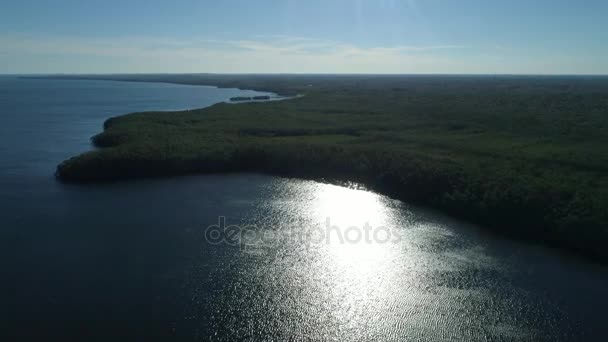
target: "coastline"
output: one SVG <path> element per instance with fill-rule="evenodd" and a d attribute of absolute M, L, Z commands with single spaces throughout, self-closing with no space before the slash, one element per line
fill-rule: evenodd
<path fill-rule="evenodd" d="M 608 254 L 602 248 L 605 236 L 576 231 L 581 223 L 558 223 L 558 217 L 547 218 L 546 202 L 549 197 L 560 206 L 571 206 L 572 200 L 567 190 L 561 192 L 559 187 L 539 185 L 528 187 L 517 176 L 501 174 L 499 170 L 502 166 L 512 166 L 504 162 L 486 176 L 450 160 L 444 160 L 409 150 L 394 151 L 386 143 L 370 149 L 367 145 L 348 146 L 365 134 L 349 127 L 327 128 L 321 127 L 306 127 L 306 122 L 296 121 L 278 122 L 268 129 L 244 120 L 244 116 L 261 111 L 275 111 L 274 104 L 262 103 L 230 104 L 231 110 L 221 103 L 201 109 L 185 112 L 155 113 L 137 113 L 108 119 L 104 125 L 104 132 L 91 139 L 101 150 L 89 152 L 65 161 L 58 166 L 57 179 L 69 182 L 91 182 L 200 173 L 252 172 L 333 182 L 354 181 L 382 194 L 434 208 L 453 216 L 481 225 L 499 234 L 556 247 L 601 262 L 608 260 Z M 221 120 L 222 115 L 229 119 L 203 132 L 204 138 L 186 135 L 195 140 L 174 140 L 179 131 L 202 127 Z M 513 194 L 506 197 L 497 197 L 494 204 L 479 206 L 478 194 L 496 192 L 498 187 Z M 138 140 L 143 136 L 131 130 L 131 125 L 150 125 L 150 130 L 143 135 L 156 136 L 155 142 Z M 295 106 L 305 108 L 312 103 L 310 98 L 304 103 L 296 98 L 281 102 L 299 102 Z M 602 231 L 601 217 L 597 221 L 582 220 L 597 226 L 596 231 Z M 166 115 L 181 116 L 168 123 Z M 268 119 L 282 121 L 275 112 Z M 289 109 L 295 104 L 282 104 L 280 109 Z M 530 200 L 522 202 L 517 193 Z M 204 116 L 212 116 L 212 121 L 205 121 Z"/>
<path fill-rule="evenodd" d="M 50 79 L 59 80 L 79 80 L 104 81 L 154 83 L 160 83 L 182 85 L 186 85 L 203 86 L 227 89 L 233 88 L 239 90 L 248 90 L 272 93 L 279 97 L 290 98 L 302 95 L 283 87 L 277 87 L 258 85 L 251 85 L 237 81 L 224 81 L 220 78 L 212 78 L 203 80 L 187 78 L 183 78 L 183 76 L 191 76 L 191 74 L 178 75 L 166 74 L 144 74 L 140 75 L 124 74 L 94 74 L 90 75 L 84 74 L 82 75 L 47 75 L 29 76 L 17 75 L 18 78 L 29 79 L 37 79 L 46 80 Z M 214 74 L 200 74 L 203 75 L 216 75 Z"/>

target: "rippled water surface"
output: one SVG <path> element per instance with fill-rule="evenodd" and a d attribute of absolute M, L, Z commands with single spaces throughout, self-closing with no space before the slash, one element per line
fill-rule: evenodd
<path fill-rule="evenodd" d="M 52 176 L 56 164 L 71 155 L 89 149 L 88 138 L 99 131 L 104 118 L 132 111 L 201 107 L 239 95 L 256 93 L 235 90 L 155 84 L 83 81 L 39 81 L 0 77 L 0 112 L 3 122 L 0 134 L 0 206 L 3 273 L 0 335 L 10 339 L 41 336 L 87 340 L 266 340 L 455 341 L 604 340 L 608 333 L 603 312 L 607 304 L 608 270 L 548 250 L 487 235 L 483 229 L 361 189 L 354 185 L 338 186 L 308 181 L 247 174 L 197 176 L 82 186 L 57 184 Z"/>

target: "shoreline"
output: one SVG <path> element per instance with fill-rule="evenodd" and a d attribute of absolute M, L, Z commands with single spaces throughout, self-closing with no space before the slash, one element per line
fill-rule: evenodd
<path fill-rule="evenodd" d="M 262 128 L 265 118 L 259 118 L 260 122 L 250 122 L 250 115 L 271 112 L 266 119 L 281 121 L 280 109 L 288 110 L 292 107 L 307 107 L 325 97 L 314 93 L 304 101 L 296 98 L 278 105 L 269 102 L 229 104 L 219 103 L 202 109 L 162 113 L 156 112 L 130 114 L 108 119 L 105 123 L 103 132 L 91 139 L 100 150 L 89 152 L 62 162 L 58 167 L 56 175 L 59 180 L 67 182 L 93 182 L 193 174 L 212 174 L 232 172 L 252 172 L 284 177 L 292 177 L 332 183 L 357 182 L 371 190 L 393 198 L 438 210 L 446 214 L 484 227 L 488 231 L 512 238 L 553 247 L 604 264 L 608 259 L 608 253 L 603 249 L 604 236 L 576 230 L 578 223 L 566 223 L 573 228 L 555 230 L 559 217 L 548 217 L 547 204 L 572 207 L 569 192 L 558 187 L 542 185 L 528 187 L 514 175 L 500 175 L 501 166 L 510 167 L 510 162 L 492 159 L 494 171 L 485 176 L 457 162 L 434 158 L 410 149 L 391 151 L 386 143 L 370 149 L 365 144 L 350 147 L 350 142 L 364 136 L 353 128 L 329 128 L 324 125 L 313 128 L 305 127 L 304 119 L 273 123 L 271 128 Z M 495 204 L 480 207 L 474 194 L 494 193 L 506 183 L 508 193 L 521 193 L 520 197 L 496 197 Z M 204 129 L 203 138 L 188 131 L 195 128 Z M 144 133 L 130 128 L 146 126 L 149 131 Z M 141 140 L 144 136 L 157 136 L 154 141 Z M 531 169 L 535 169 L 535 162 L 523 160 Z M 217 126 L 207 131 L 205 126 L 220 122 Z M 591 223 L 601 230 L 602 221 Z M 192 141 L 175 136 L 182 133 Z M 204 119 L 207 115 L 213 118 L 209 121 Z M 584 201 L 581 208 L 589 206 Z M 522 202 L 521 198 L 531 198 Z"/>
<path fill-rule="evenodd" d="M 334 177 L 319 174 L 313 175 L 294 172 L 278 172 L 255 169 L 234 169 L 219 171 L 193 171 L 157 173 L 93 179 L 76 179 L 66 178 L 59 170 L 66 160 L 59 165 L 55 175 L 58 180 L 63 183 L 77 185 L 129 182 L 139 180 L 163 179 L 175 177 L 189 177 L 211 175 L 223 175 L 246 174 L 261 175 L 291 179 L 299 179 L 340 186 L 344 186 L 348 184 L 356 184 L 366 191 L 374 192 L 392 199 L 413 204 L 427 210 L 432 210 L 444 215 L 475 226 L 486 233 L 503 238 L 515 240 L 525 244 L 546 248 L 559 255 L 584 260 L 593 264 L 605 266 L 608 262 L 608 257 L 598 253 L 590 253 L 584 248 L 574 247 L 567 242 L 559 239 L 547 240 L 546 236 L 529 234 L 519 231 L 511 232 L 507 229 L 510 225 L 504 225 L 481 222 L 459 212 L 432 205 L 427 202 L 402 196 L 398 193 L 393 191 L 387 191 L 385 186 L 368 183 L 363 180 L 346 177 Z M 96 148 L 105 148 L 96 145 Z"/>
<path fill-rule="evenodd" d="M 77 80 L 100 81 L 128 82 L 139 83 L 159 83 L 179 85 L 196 86 L 210 87 L 222 89 L 234 89 L 242 91 L 253 91 L 265 93 L 270 93 L 278 97 L 289 98 L 294 98 L 305 95 L 296 93 L 283 93 L 279 91 L 271 90 L 263 88 L 259 88 L 232 86 L 218 82 L 209 81 L 209 83 L 199 83 L 195 81 L 175 80 L 165 78 L 163 74 L 144 74 L 143 76 L 150 76 L 154 78 L 142 77 L 142 75 L 136 76 L 128 74 L 120 74 L 118 75 L 62 75 L 30 76 L 16 75 L 17 78 L 39 80 L 59 80 L 72 81 Z"/>

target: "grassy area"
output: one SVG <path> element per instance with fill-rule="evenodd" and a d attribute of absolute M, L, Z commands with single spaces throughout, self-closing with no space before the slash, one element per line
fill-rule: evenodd
<path fill-rule="evenodd" d="M 261 103 L 223 104 L 193 111 L 137 113 L 109 119 L 94 142 L 103 149 L 92 151 L 63 162 L 58 168 L 57 176 L 64 181 L 94 181 L 203 172 L 251 171 L 318 179 L 358 181 L 391 196 L 432 206 L 500 232 L 563 247 L 604 261 L 608 260 L 608 152 L 608 78 L 594 77 L 358 76 L 282 75 L 114 75 L 81 77 L 214 85 L 272 91 L 283 95 L 306 94 L 293 100 Z"/>

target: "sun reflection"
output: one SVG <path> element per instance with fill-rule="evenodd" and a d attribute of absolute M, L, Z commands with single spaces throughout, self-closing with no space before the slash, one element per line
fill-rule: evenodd
<path fill-rule="evenodd" d="M 324 219 L 330 218 L 331 222 L 344 227 L 353 226 L 363 226 L 366 222 L 371 225 L 378 224 L 383 224 L 386 214 L 386 210 L 380 200 L 380 196 L 371 192 L 332 185 L 321 184 L 316 192 L 315 205 L 316 214 Z"/>
<path fill-rule="evenodd" d="M 340 326 L 354 334 L 374 325 L 370 320 L 370 312 L 382 312 L 381 308 L 394 301 L 395 292 L 393 288 L 398 271 L 393 268 L 403 259 L 399 251 L 401 244 L 391 240 L 389 235 L 395 233 L 393 229 L 395 212 L 390 205 L 390 200 L 373 192 L 325 184 L 316 184 L 314 191 L 314 195 L 310 203 L 311 215 L 323 228 L 327 235 L 325 243 L 321 244 L 318 249 L 319 262 L 311 275 L 314 279 L 323 279 L 323 285 L 316 294 L 327 300 L 326 306 Z"/>
<path fill-rule="evenodd" d="M 391 251 L 391 235 L 395 233 L 390 228 L 390 213 L 381 196 L 372 192 L 331 185 L 322 184 L 318 187 L 313 204 L 315 217 L 320 220 L 324 231 L 326 240 L 324 246 L 328 257 L 334 264 L 334 270 L 348 278 L 363 279 L 381 270 L 382 266 Z"/>
<path fill-rule="evenodd" d="M 429 221 L 402 203 L 368 191 L 298 180 L 280 180 L 271 200 L 261 201 L 258 226 L 263 230 L 271 230 L 276 238 L 256 249 L 260 253 L 242 253 L 243 270 L 238 278 L 245 295 L 228 295 L 238 310 L 248 309 L 252 317 L 256 317 L 255 325 L 267 331 L 279 332 L 285 336 L 299 335 L 321 340 L 374 340 L 389 333 L 397 340 L 420 340 L 422 336 L 438 340 L 468 339 L 467 331 L 460 329 L 485 314 L 478 309 L 495 307 L 495 298 L 478 289 L 477 276 L 492 262 L 485 258 L 482 250 L 466 248 L 471 246 L 441 222 Z M 321 242 L 313 233 L 320 229 L 327 234 Z M 378 232 L 382 226 L 388 228 L 389 239 Z M 226 318 L 232 320 L 232 312 Z"/>

